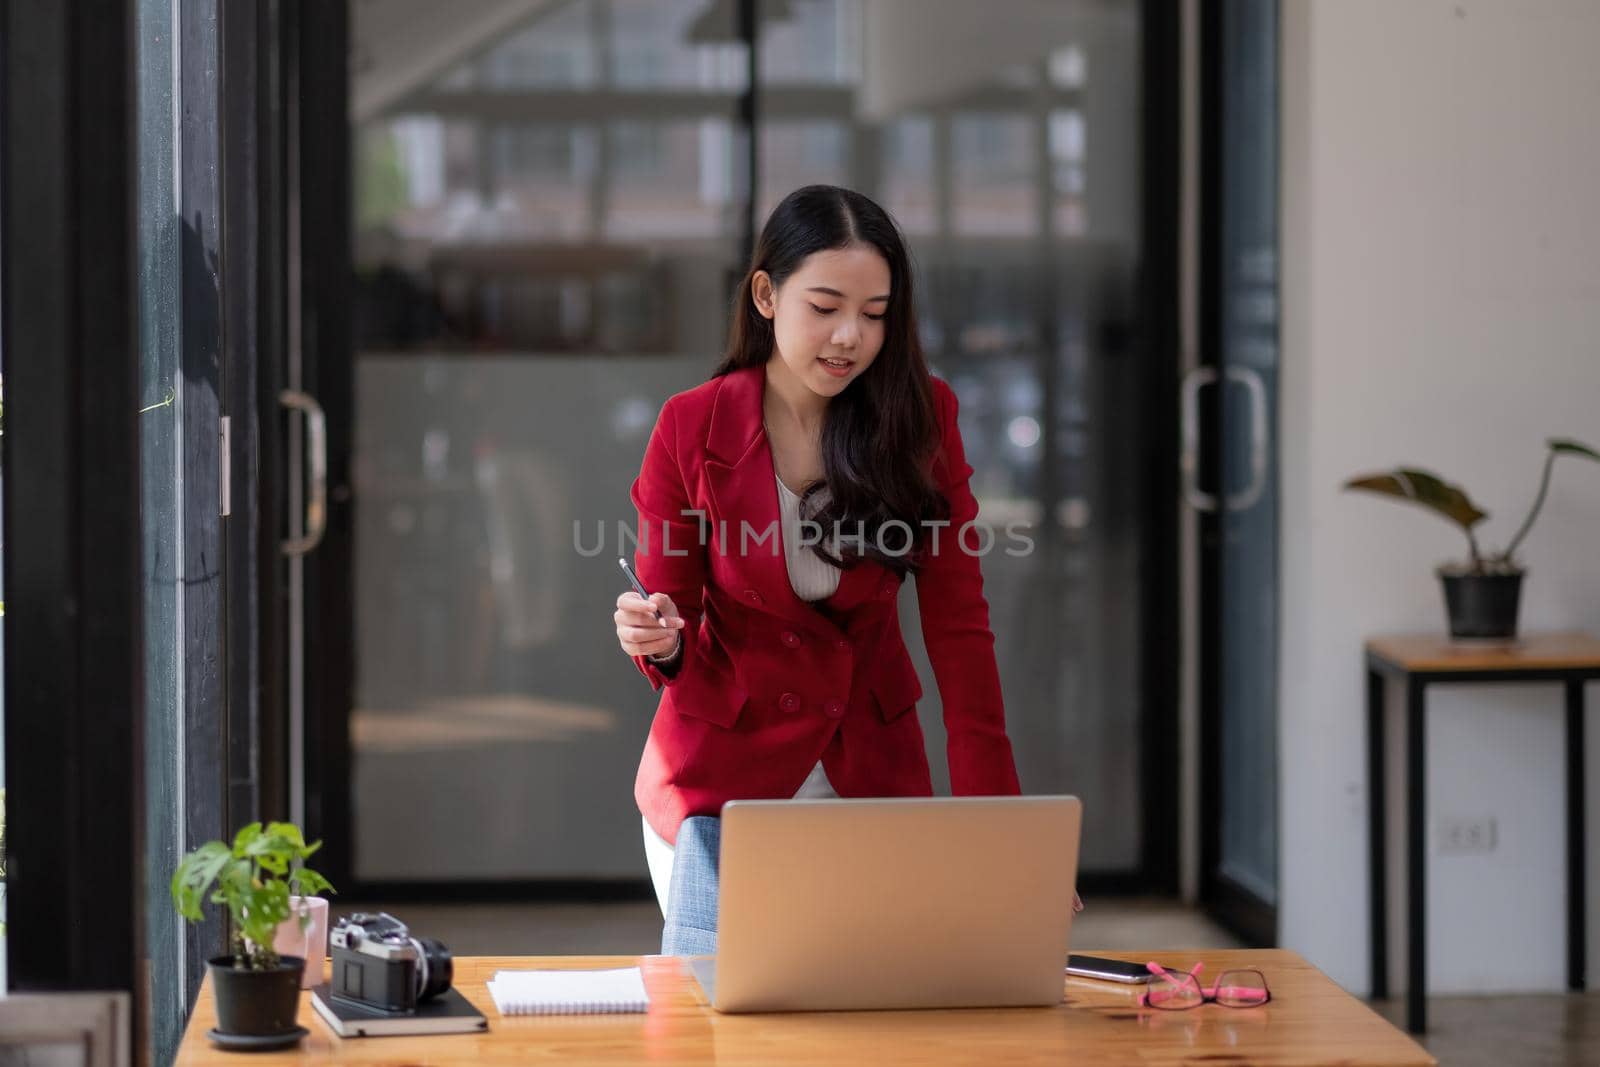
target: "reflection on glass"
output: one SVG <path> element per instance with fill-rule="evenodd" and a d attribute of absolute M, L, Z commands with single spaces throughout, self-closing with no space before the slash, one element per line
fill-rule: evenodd
<path fill-rule="evenodd" d="M 357 127 L 358 348 L 355 457 L 357 680 L 352 722 L 356 872 L 364 879 L 643 877 L 630 784 L 649 719 L 649 692 L 608 634 L 619 520 L 633 520 L 627 491 L 662 398 L 703 378 L 722 345 L 728 279 L 735 267 L 744 153 L 734 126 L 746 70 L 744 45 L 718 39 L 703 2 L 584 2 L 546 8 Z M 558 78 L 527 72 L 555 50 L 576 54 Z M 381 27 L 385 4 L 366 5 L 367 24 Z"/>
<path fill-rule="evenodd" d="M 1039 191 L 1036 139 L 1037 119 L 1027 115 L 986 112 L 956 114 L 953 121 L 955 222 L 957 233 L 969 236 L 1030 236 L 1038 233 L 1037 203 Z"/>
<path fill-rule="evenodd" d="M 745 48 L 736 38 L 731 4 L 709 4 L 702 0 L 611 0 L 604 48 L 609 57 L 610 85 L 631 89 L 698 89 L 740 92 L 746 84 Z"/>
<path fill-rule="evenodd" d="M 441 80 L 445 88 L 474 88 L 492 90 L 547 89 L 591 89 L 599 84 L 600 59 L 591 44 L 594 17 L 606 6 L 599 0 L 572 0 L 568 3 L 552 4 L 538 21 L 514 31 L 483 54 L 479 62 L 464 64 Z"/>
<path fill-rule="evenodd" d="M 896 220 L 907 236 L 936 234 L 939 230 L 938 188 L 936 182 L 936 130 L 934 121 L 927 115 L 911 115 L 890 120 L 881 126 L 880 141 L 881 145 L 879 202 Z"/>
<path fill-rule="evenodd" d="M 616 648 L 608 614 L 618 592 L 608 551 L 583 556 L 571 528 L 632 517 L 626 494 L 660 401 L 708 375 L 723 347 L 749 185 L 739 103 L 747 66 L 732 0 L 585 0 L 543 8 L 358 125 L 359 354 L 356 439 L 358 681 L 354 718 L 358 873 L 371 878 L 644 876 L 630 787 L 654 698 Z M 911 239 L 924 344 L 935 370 L 954 384 L 984 519 L 1022 525 L 1036 545 L 1026 556 L 988 555 L 984 567 L 1010 722 L 1025 789 L 1086 798 L 1085 869 L 1128 869 L 1138 862 L 1140 503 L 1144 477 L 1138 448 L 1150 410 L 1129 345 L 1139 234 L 1138 4 L 1061 2 L 1026 36 L 997 31 L 988 69 L 967 70 L 973 4 L 891 0 L 883 10 L 913 10 L 933 49 L 912 62 L 888 49 L 875 56 L 860 0 L 761 0 L 757 221 L 793 188 L 816 181 L 852 186 L 883 202 Z M 946 776 L 935 686 L 922 714 L 937 782 Z M 378 1 L 362 17 L 402 17 L 406 5 Z M 921 647 L 914 610 L 901 606 L 909 642 Z M 420 834 L 421 851 L 394 847 L 408 833 Z M 464 821 L 488 827 L 483 836 L 454 833 Z M 863 98 L 891 102 L 868 116 Z"/>
<path fill-rule="evenodd" d="M 833 120 L 769 120 L 761 129 L 759 137 L 762 195 L 757 217 L 764 220 L 784 197 L 795 188 L 810 184 L 851 185 L 850 129 L 844 122 Z"/>
<path fill-rule="evenodd" d="M 732 191 L 733 141 L 731 115 L 720 115 L 681 121 L 622 120 L 609 125 L 610 181 L 604 235 L 613 242 L 662 239 L 710 242 L 725 247 L 734 225 Z"/>
<path fill-rule="evenodd" d="M 769 92 L 776 87 L 805 86 L 835 86 L 850 89 L 859 81 L 861 58 L 861 0 L 758 0 L 756 5 L 761 21 L 759 60 L 762 89 Z"/>

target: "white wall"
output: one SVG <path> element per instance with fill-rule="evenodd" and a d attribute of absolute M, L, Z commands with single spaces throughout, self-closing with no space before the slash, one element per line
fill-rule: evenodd
<path fill-rule="evenodd" d="M 1443 629 L 1443 608 L 1432 565 L 1462 553 L 1466 542 L 1451 526 L 1416 509 L 1337 489 L 1348 474 L 1405 461 L 1434 469 L 1463 485 L 1491 515 L 1479 540 L 1503 545 L 1531 502 L 1546 436 L 1569 435 L 1600 445 L 1600 52 L 1600 4 L 1583 0 L 1288 0 L 1283 9 L 1284 348 L 1282 382 L 1282 939 L 1353 991 L 1367 989 L 1367 882 L 1361 640 L 1370 632 Z M 1489 855 L 1438 856 L 1429 837 L 1429 991 L 1560 990 L 1566 971 L 1562 731 L 1560 687 L 1435 689 L 1429 698 L 1429 813 L 1494 816 L 1501 844 Z M 1530 566 L 1522 614 L 1524 629 L 1600 628 L 1600 465 L 1560 460 L 1544 513 L 1521 552 Z M 1589 973 L 1600 974 L 1600 779 L 1589 782 Z M 1393 990 L 1404 989 L 1399 855 L 1391 854 Z M 1600 767 L 1600 686 L 1589 686 L 1589 768 Z"/>

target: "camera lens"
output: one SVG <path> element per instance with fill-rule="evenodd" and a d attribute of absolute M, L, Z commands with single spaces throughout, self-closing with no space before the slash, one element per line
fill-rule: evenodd
<path fill-rule="evenodd" d="M 450 951 L 442 942 L 432 938 L 414 938 L 413 941 L 422 957 L 417 972 L 419 983 L 417 1001 L 429 1000 L 449 989 L 453 980 L 453 961 Z"/>

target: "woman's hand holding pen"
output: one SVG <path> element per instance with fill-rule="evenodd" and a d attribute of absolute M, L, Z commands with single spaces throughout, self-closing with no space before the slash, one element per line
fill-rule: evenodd
<path fill-rule="evenodd" d="M 664 593 L 655 593 L 647 600 L 634 591 L 630 590 L 618 596 L 615 618 L 620 646 L 629 656 L 644 655 L 663 657 L 671 655 L 676 649 L 680 640 L 680 632 L 685 623 L 670 597 Z"/>

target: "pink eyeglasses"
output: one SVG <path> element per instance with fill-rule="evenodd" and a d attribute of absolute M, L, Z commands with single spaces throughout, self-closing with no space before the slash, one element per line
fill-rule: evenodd
<path fill-rule="evenodd" d="M 1215 984 L 1208 989 L 1202 986 L 1197 977 L 1204 964 L 1196 963 L 1189 972 L 1171 971 L 1152 961 L 1146 965 L 1153 975 L 1146 992 L 1140 994 L 1138 1001 L 1141 1006 L 1164 1010 L 1186 1010 L 1210 1002 L 1228 1007 L 1243 1008 L 1263 1005 L 1272 999 L 1264 976 L 1260 971 L 1234 969 L 1222 973 Z"/>

